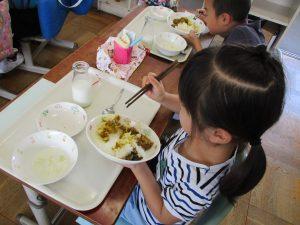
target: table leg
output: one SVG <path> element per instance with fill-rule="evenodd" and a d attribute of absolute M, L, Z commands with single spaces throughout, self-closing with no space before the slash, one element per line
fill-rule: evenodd
<path fill-rule="evenodd" d="M 46 213 L 45 208 L 46 204 L 47 204 L 45 199 L 37 193 L 34 191 L 25 186 L 23 186 L 23 187 L 28 198 L 28 202 L 34 216 L 37 222 L 38 223 L 36 223 L 31 220 L 27 218 L 23 215 L 18 215 L 17 219 L 21 225 L 51 225 L 51 223 Z"/>

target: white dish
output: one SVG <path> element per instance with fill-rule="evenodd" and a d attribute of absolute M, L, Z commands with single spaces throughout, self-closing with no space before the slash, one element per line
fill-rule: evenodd
<path fill-rule="evenodd" d="M 191 30 L 185 29 L 181 29 L 172 26 L 173 24 L 174 19 L 178 19 L 184 17 L 185 17 L 192 21 L 193 24 L 197 27 L 197 31 L 194 32 L 198 35 L 199 35 L 202 33 L 207 31 L 207 29 L 203 21 L 198 18 L 193 14 L 188 12 L 178 12 L 174 13 L 169 16 L 168 15 L 167 23 L 170 28 L 175 32 L 178 34 L 183 35 L 188 35 L 190 31 Z"/>
<path fill-rule="evenodd" d="M 187 47 L 187 43 L 185 39 L 179 35 L 174 33 L 168 32 L 163 32 L 155 36 L 154 41 L 157 48 L 161 53 L 167 56 L 175 56 L 177 55 Z"/>
<path fill-rule="evenodd" d="M 17 149 L 13 152 L 12 159 L 12 168 L 15 173 L 29 182 L 38 185 L 44 185 L 56 182 L 67 176 L 76 164 L 78 156 L 78 149 L 74 140 L 64 133 L 57 131 L 40 131 L 23 139 Z"/>
<path fill-rule="evenodd" d="M 160 6 L 155 6 L 151 8 L 151 12 L 150 16 L 154 19 L 158 20 L 159 21 L 166 21 L 169 15 L 170 16 L 173 12 L 174 14 L 174 11 L 166 7 Z"/>
<path fill-rule="evenodd" d="M 100 115 L 92 119 L 88 124 L 86 128 L 86 135 L 89 141 L 95 148 L 98 152 L 106 158 L 115 162 L 122 165 L 135 164 L 148 161 L 152 159 L 159 153 L 160 149 L 160 140 L 156 134 L 151 128 L 144 124 L 140 122 L 136 122 L 131 120 L 127 117 L 120 115 L 121 121 L 129 121 L 131 126 L 135 128 L 141 133 L 149 138 L 154 143 L 151 149 L 145 151 L 142 159 L 134 161 L 125 159 L 119 158 L 113 154 L 112 147 L 116 145 L 116 140 L 118 140 L 118 136 L 114 139 L 112 138 L 106 143 L 100 138 L 97 132 L 97 129 L 103 118 L 112 118 L 117 115 L 108 114 L 106 115 Z"/>
<path fill-rule="evenodd" d="M 58 102 L 60 103 L 55 103 L 48 106 L 42 111 L 37 120 L 37 126 L 39 130 L 57 130 L 65 133 L 72 137 L 81 132 L 84 128 L 87 122 L 87 115 L 84 109 L 83 109 L 78 105 L 72 103 L 64 102 Z"/>

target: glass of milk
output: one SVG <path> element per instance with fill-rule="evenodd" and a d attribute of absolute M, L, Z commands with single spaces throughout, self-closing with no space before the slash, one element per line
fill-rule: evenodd
<path fill-rule="evenodd" d="M 92 102 L 92 91 L 93 77 L 88 73 L 89 65 L 89 64 L 83 61 L 78 61 L 73 64 L 73 75 L 72 90 L 72 94 L 73 100 L 74 102 L 82 107 L 86 107 L 90 105 Z"/>
<path fill-rule="evenodd" d="M 145 46 L 146 47 L 150 49 L 152 48 L 153 41 L 155 30 L 154 31 L 155 26 L 153 26 L 154 24 L 154 22 L 152 18 L 148 16 L 148 18 L 145 18 L 148 20 L 144 26 L 144 27 L 141 34 L 143 36 L 143 40 L 142 40 Z"/>

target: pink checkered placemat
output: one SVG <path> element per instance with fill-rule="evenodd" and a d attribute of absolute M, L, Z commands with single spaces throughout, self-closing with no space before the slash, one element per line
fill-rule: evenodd
<path fill-rule="evenodd" d="M 115 63 L 113 59 L 114 43 L 115 37 L 110 37 L 107 41 L 98 48 L 97 53 L 97 68 L 101 71 L 108 73 L 120 79 L 126 80 L 126 82 L 129 78 L 137 68 L 142 62 L 144 59 L 146 55 L 146 50 L 142 45 L 136 46 L 133 47 L 131 61 L 129 64 L 123 64 L 125 65 Z"/>

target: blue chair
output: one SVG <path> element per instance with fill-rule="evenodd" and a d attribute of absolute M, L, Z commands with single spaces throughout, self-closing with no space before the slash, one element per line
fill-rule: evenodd
<path fill-rule="evenodd" d="M 49 44 L 70 49 L 77 49 L 77 44 L 69 41 L 59 40 L 55 38 L 61 29 L 63 25 L 69 11 L 73 11 L 75 14 L 82 15 L 86 14 L 93 4 L 93 0 L 10 0 L 10 7 L 23 10 L 21 9 L 37 8 L 39 21 L 41 32 L 41 36 L 35 37 L 29 37 L 23 38 L 20 42 L 25 61 L 26 62 L 18 68 L 33 72 L 43 74 L 47 73 L 50 69 L 46 68 L 33 65 L 33 60 L 43 49 L 47 44 Z M 30 45 L 31 40 L 32 41 L 40 42 L 40 44 L 33 53 L 31 52 Z"/>

